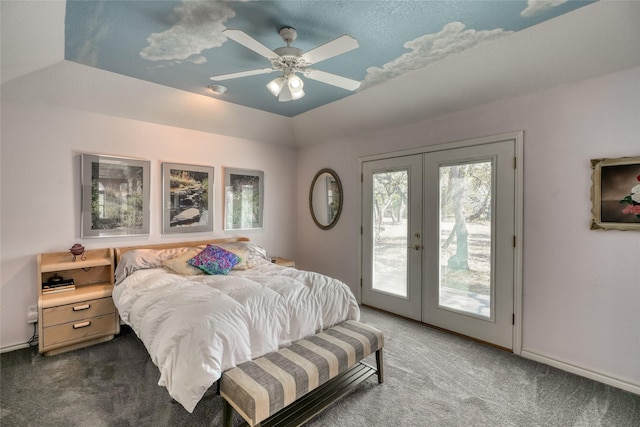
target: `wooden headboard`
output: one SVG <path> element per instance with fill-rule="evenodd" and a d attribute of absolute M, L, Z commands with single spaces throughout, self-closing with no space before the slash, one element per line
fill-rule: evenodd
<path fill-rule="evenodd" d="M 139 249 L 167 249 L 183 247 L 195 247 L 210 244 L 235 242 L 244 241 L 249 241 L 249 238 L 243 237 L 231 237 L 227 238 L 223 238 L 210 240 L 164 243 L 158 244 L 143 245 L 114 248 L 116 265 L 120 262 L 121 256 L 128 251 Z"/>

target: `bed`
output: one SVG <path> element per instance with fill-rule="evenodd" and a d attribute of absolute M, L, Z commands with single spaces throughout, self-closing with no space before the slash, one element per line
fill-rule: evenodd
<path fill-rule="evenodd" d="M 143 343 L 160 372 L 159 385 L 166 387 L 170 395 L 191 413 L 203 395 L 221 376 L 223 372 L 347 320 L 359 320 L 360 312 L 355 297 L 347 285 L 340 281 L 321 274 L 284 267 L 272 263 L 265 249 L 244 237 L 216 240 L 116 248 L 116 284 L 113 291 L 113 299 L 123 322 L 130 326 Z M 225 274 L 208 274 L 186 261 L 216 248 L 236 256 L 241 261 Z"/>

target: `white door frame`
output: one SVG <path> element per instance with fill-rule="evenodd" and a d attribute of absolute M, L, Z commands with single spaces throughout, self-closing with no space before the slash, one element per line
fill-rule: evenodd
<path fill-rule="evenodd" d="M 421 147 L 402 151 L 365 156 L 358 158 L 358 168 L 361 178 L 363 174 L 363 162 L 431 152 L 491 143 L 509 140 L 513 140 L 515 144 L 515 157 L 514 161 L 515 171 L 515 243 L 514 266 L 514 301 L 513 354 L 521 355 L 522 349 L 522 270 L 523 240 L 523 181 L 524 175 L 523 167 L 524 131 L 517 131 L 508 133 L 454 142 Z M 359 239 L 359 248 L 358 258 L 361 286 L 357 296 L 359 302 L 361 302 L 363 269 L 362 255 L 363 251 L 362 244 L 362 239 Z M 362 186 L 359 186 L 359 198 L 358 215 L 362 221 L 362 214 L 363 201 Z"/>

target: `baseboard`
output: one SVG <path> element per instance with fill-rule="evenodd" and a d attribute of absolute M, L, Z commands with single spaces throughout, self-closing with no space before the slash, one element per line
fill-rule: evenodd
<path fill-rule="evenodd" d="M 533 352 L 522 350 L 521 355 L 522 357 L 555 367 L 556 368 L 585 377 L 614 387 L 640 395 L 640 385 L 632 383 L 589 370 L 575 365 Z"/>
<path fill-rule="evenodd" d="M 28 343 L 24 342 L 26 343 L 17 344 L 5 347 L 1 347 L 0 349 L 0 353 L 3 353 L 22 349 L 30 347 Z"/>

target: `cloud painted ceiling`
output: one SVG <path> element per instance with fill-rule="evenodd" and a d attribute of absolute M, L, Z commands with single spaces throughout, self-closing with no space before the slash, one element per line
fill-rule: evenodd
<path fill-rule="evenodd" d="M 263 74 L 212 83 L 211 76 L 269 67 L 269 60 L 224 36 L 224 29 L 241 30 L 271 50 L 285 45 L 277 31 L 284 26 L 294 27 L 299 34 L 291 46 L 307 51 L 347 33 L 359 41 L 359 48 L 313 65 L 316 69 L 361 81 L 360 92 L 389 79 L 474 47 L 587 5 L 590 1 L 559 0 L 459 1 L 326 1 L 303 0 L 267 1 L 87 1 L 67 0 L 64 55 L 67 60 L 167 86 L 290 117 L 346 97 L 355 93 L 303 77 L 306 96 L 296 101 L 280 102 L 264 86 L 278 74 Z M 213 83 L 223 84 L 228 91 L 221 95 L 213 94 L 207 87 Z"/>

